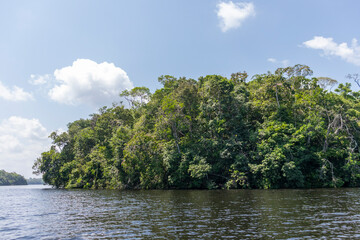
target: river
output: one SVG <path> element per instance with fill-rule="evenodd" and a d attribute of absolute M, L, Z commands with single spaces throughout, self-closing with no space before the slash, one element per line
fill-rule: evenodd
<path fill-rule="evenodd" d="M 299 190 L 232 190 L 226 191 L 216 190 L 212 191 L 202 190 L 173 190 L 125 191 L 103 190 L 59 190 L 39 185 L 31 186 L 14 186 L 0 187 L 0 239 L 157 239 L 322 239 L 360 239 L 360 189 L 321 189 Z"/>

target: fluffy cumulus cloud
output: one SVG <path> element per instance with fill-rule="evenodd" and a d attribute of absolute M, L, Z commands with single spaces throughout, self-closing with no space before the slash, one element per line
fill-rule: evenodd
<path fill-rule="evenodd" d="M 23 101 L 32 100 L 34 99 L 32 94 L 25 91 L 23 89 L 16 86 L 14 86 L 11 88 L 8 87 L 2 84 L 4 83 L 0 82 L 0 98 L 4 99 L 8 101 Z"/>
<path fill-rule="evenodd" d="M 236 3 L 235 3 L 231 1 L 227 2 L 220 2 L 217 6 L 217 15 L 220 20 L 220 26 L 222 31 L 225 32 L 231 29 L 240 27 L 244 21 L 248 18 L 252 16 L 255 16 L 255 8 L 253 3 L 242 2 Z"/>
<path fill-rule="evenodd" d="M 0 168 L 9 171 L 14 171 L 24 175 L 29 178 L 32 173 L 32 166 L 37 157 L 50 146 L 50 141 L 48 138 L 48 133 L 44 126 L 40 123 L 38 119 L 28 119 L 15 116 L 0 121 Z"/>
<path fill-rule="evenodd" d="M 360 66 L 360 47 L 356 39 L 353 39 L 351 45 L 350 43 L 350 47 L 347 43 L 337 43 L 332 39 L 334 38 L 327 38 L 320 36 L 315 36 L 314 38 L 308 41 L 303 42 L 303 45 L 308 48 L 320 50 L 322 50 L 322 54 L 326 56 L 335 56 L 339 57 L 344 60 L 355 65 Z"/>
<path fill-rule="evenodd" d="M 78 59 L 70 66 L 55 70 L 53 78 L 54 77 L 56 84 L 48 93 L 51 99 L 60 103 L 71 105 L 76 105 L 85 103 L 95 106 L 101 106 L 115 101 L 120 93 L 124 90 L 133 88 L 133 85 L 125 71 L 111 63 L 106 62 L 98 63 L 88 59 Z"/>
<path fill-rule="evenodd" d="M 268 58 L 267 61 L 280 66 L 283 67 L 287 67 L 289 64 L 289 60 L 278 60 L 274 58 Z"/>

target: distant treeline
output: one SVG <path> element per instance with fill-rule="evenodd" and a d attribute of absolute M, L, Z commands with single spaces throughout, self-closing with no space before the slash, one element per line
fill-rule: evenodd
<path fill-rule="evenodd" d="M 121 104 L 113 104 L 111 108 L 104 107 L 87 119 L 81 119 L 68 124 L 68 131 L 61 133 L 53 132 L 50 137 L 54 141 L 50 150 L 41 154 L 34 165 L 35 172 L 43 174 L 43 181 L 56 187 L 75 188 L 150 189 L 225 188 L 298 188 L 360 186 L 360 168 L 359 151 L 360 129 L 360 92 L 352 90 L 350 83 L 340 84 L 331 91 L 338 84 L 335 80 L 328 78 L 310 78 L 312 71 L 305 65 L 277 69 L 274 73 L 270 72 L 253 76 L 249 81 L 246 72 L 232 74 L 231 78 L 215 75 L 201 77 L 197 80 L 162 75 L 159 80 L 163 87 L 152 94 L 145 86 L 124 91 L 121 95 L 129 102 L 130 108 L 126 108 Z M 351 75 L 352 80 L 359 81 L 358 75 Z"/>
<path fill-rule="evenodd" d="M 44 180 L 43 182 L 42 178 L 30 178 L 25 180 L 28 182 L 26 183 L 30 185 L 40 184 L 44 184 Z"/>
<path fill-rule="evenodd" d="M 0 170 L 0 186 L 11 185 L 27 185 L 27 183 L 24 177 L 16 173 L 9 173 L 3 170 Z"/>

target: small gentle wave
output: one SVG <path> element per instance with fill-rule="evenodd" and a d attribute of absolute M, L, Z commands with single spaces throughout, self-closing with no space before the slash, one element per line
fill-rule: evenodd
<path fill-rule="evenodd" d="M 148 238 L 171 239 L 262 239 L 317 239 L 321 238 L 336 239 L 359 238 L 360 214 L 360 205 L 358 201 L 360 194 L 360 189 L 322 189 L 300 190 L 254 190 L 210 191 L 184 190 L 172 191 L 117 191 L 99 190 L 95 191 L 79 190 L 58 190 L 40 186 L 12 187 L 0 188 L 0 239 L 139 239 Z"/>

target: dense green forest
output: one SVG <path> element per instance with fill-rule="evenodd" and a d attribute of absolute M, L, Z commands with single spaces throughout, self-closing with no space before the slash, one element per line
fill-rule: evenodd
<path fill-rule="evenodd" d="M 360 186 L 360 162 L 359 157 L 360 123 L 360 92 L 351 90 L 351 83 L 339 84 L 331 78 L 311 78 L 312 72 L 308 66 L 296 65 L 294 67 L 280 68 L 273 72 L 256 75 L 249 79 L 245 72 L 233 73 L 230 79 L 217 75 L 202 76 L 197 80 L 167 76 L 161 76 L 158 81 L 164 86 L 152 94 L 144 86 L 125 91 L 120 94 L 129 104 L 128 109 L 121 103 L 102 108 L 88 119 L 81 119 L 68 124 L 68 132 L 61 133 L 53 132 L 50 137 L 54 141 L 50 150 L 41 154 L 34 164 L 34 172 L 43 175 L 43 181 L 56 187 L 75 188 L 150 189 L 204 188 L 208 189 L 257 188 L 298 188 Z M 356 74 L 348 77 L 358 83 Z"/>
<path fill-rule="evenodd" d="M 27 185 L 27 183 L 24 177 L 16 173 L 9 173 L 3 170 L 0 170 L 0 186 L 11 185 Z"/>

